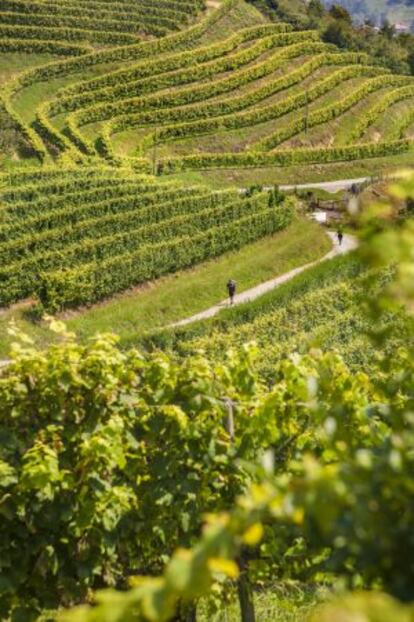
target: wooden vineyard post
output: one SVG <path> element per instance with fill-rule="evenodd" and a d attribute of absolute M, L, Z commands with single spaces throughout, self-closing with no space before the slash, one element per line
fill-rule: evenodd
<path fill-rule="evenodd" d="M 188 606 L 186 618 L 186 622 L 196 622 L 197 620 L 197 611 L 196 604 L 192 603 Z"/>
<path fill-rule="evenodd" d="M 242 551 L 240 558 L 237 560 L 240 572 L 237 582 L 237 587 L 241 616 L 241 622 L 256 622 L 252 587 L 248 575 L 248 562 Z M 226 422 L 226 429 L 231 440 L 234 441 L 235 432 L 234 411 L 234 402 L 230 399 L 225 399 L 224 401 L 228 412 Z"/>
<path fill-rule="evenodd" d="M 242 554 L 238 561 L 239 565 L 240 573 L 237 583 L 238 594 L 241 614 L 241 622 L 256 622 L 252 587 L 249 580 L 247 559 Z"/>
<path fill-rule="evenodd" d="M 170 622 L 196 622 L 197 618 L 197 608 L 196 603 L 192 602 L 187 605 L 179 604 L 177 607 L 177 611 L 175 615 Z"/>
<path fill-rule="evenodd" d="M 224 401 L 224 402 L 227 408 L 227 413 L 228 411 L 226 423 L 225 425 L 227 433 L 228 433 L 231 440 L 232 442 L 234 439 L 234 434 L 235 430 L 234 425 L 234 405 L 231 399 L 227 398 Z"/>

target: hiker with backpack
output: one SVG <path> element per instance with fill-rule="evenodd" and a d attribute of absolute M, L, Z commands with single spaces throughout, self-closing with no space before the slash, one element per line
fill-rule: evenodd
<path fill-rule="evenodd" d="M 232 279 L 230 279 L 227 283 L 227 288 L 230 301 L 231 306 L 234 302 L 234 298 L 236 291 L 236 282 Z"/>

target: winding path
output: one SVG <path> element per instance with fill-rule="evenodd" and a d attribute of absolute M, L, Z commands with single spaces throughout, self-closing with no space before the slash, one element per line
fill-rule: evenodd
<path fill-rule="evenodd" d="M 252 301 L 282 284 L 290 280 L 302 272 L 322 262 L 337 256 L 346 254 L 357 248 L 357 241 L 355 237 L 345 234 L 340 247 L 337 241 L 336 234 L 332 232 L 327 232 L 331 238 L 333 243 L 333 247 L 326 255 L 319 259 L 296 268 L 280 276 L 262 283 L 235 296 L 234 301 L 234 305 L 236 305 Z M 169 325 L 170 328 L 184 326 L 200 320 L 211 318 L 225 308 L 229 308 L 229 303 L 227 299 L 206 310 L 192 316 Z"/>
<path fill-rule="evenodd" d="M 280 285 L 290 280 L 302 272 L 322 262 L 339 255 L 343 255 L 348 253 L 357 248 L 357 241 L 355 237 L 345 234 L 340 247 L 337 241 L 336 234 L 332 232 L 328 232 L 333 244 L 332 248 L 326 255 L 319 259 L 309 263 L 305 264 L 275 278 L 262 283 L 235 296 L 234 301 L 234 306 L 251 301 L 276 288 Z M 227 299 L 206 310 L 192 316 L 169 325 L 168 328 L 184 326 L 200 320 L 211 318 L 225 308 L 229 308 L 229 303 Z M 10 361 L 6 360 L 0 360 L 0 370 L 8 365 Z"/>
<path fill-rule="evenodd" d="M 359 177 L 361 178 L 347 179 L 325 182 L 317 182 L 301 184 L 295 186 L 293 185 L 283 185 L 279 187 L 283 191 L 295 190 L 318 189 L 323 190 L 329 193 L 335 193 L 346 190 L 350 190 L 354 186 L 358 187 L 369 182 L 372 179 L 369 177 Z"/>

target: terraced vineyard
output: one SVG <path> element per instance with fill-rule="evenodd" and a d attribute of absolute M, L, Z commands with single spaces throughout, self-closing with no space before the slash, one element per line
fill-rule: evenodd
<path fill-rule="evenodd" d="M 343 52 L 321 41 L 317 31 L 298 31 L 285 22 L 271 22 L 243 0 L 158 2 L 128 0 L 80 2 L 69 0 L 5 0 L 0 15 L 4 67 L 10 58 L 17 65 L 2 94 L 3 115 L 22 139 L 28 153 L 44 166 L 3 176 L 1 182 L 0 265 L 0 305 L 7 305 L 37 294 L 49 310 L 93 302 L 134 285 L 218 255 L 284 227 L 290 218 L 290 207 L 274 205 L 269 210 L 267 193 L 243 200 L 235 189 L 214 193 L 202 186 L 180 187 L 172 174 L 195 170 L 297 166 L 357 160 L 366 161 L 381 156 L 391 162 L 394 156 L 412 153 L 414 79 L 406 75 L 394 75 L 364 54 Z M 30 68 L 11 55 L 33 51 Z M 45 63 L 41 51 L 53 59 Z M 167 182 L 160 186 L 153 174 Z"/>
<path fill-rule="evenodd" d="M 36 294 L 47 309 L 55 311 L 65 307 L 94 302 L 131 286 L 219 255 L 283 228 L 290 222 L 293 213 L 288 203 L 273 204 L 267 193 L 260 193 L 251 198 L 243 197 L 235 190 L 215 192 L 199 186 L 183 188 L 174 183 L 159 184 L 153 177 L 127 175 L 121 168 L 87 168 L 81 169 L 26 173 L 17 173 L 0 180 L 0 265 L 0 305 L 5 306 Z"/>
<path fill-rule="evenodd" d="M 383 49 L 386 33 L 375 34 L 375 45 L 335 47 L 316 17 L 322 6 L 303 0 L 0 0 L 0 449 L 0 620 L 66 622 L 254 620 L 257 597 L 263 600 L 258 619 L 298 622 L 345 619 L 340 615 L 312 616 L 315 605 L 348 586 L 369 590 L 361 619 L 407 620 L 412 589 L 412 430 L 412 303 L 414 182 L 403 170 L 393 180 L 366 178 L 414 162 L 414 77 L 409 75 L 411 57 L 392 35 Z M 330 209 L 337 235 L 322 226 L 315 207 Z M 331 352 L 313 353 L 312 347 L 339 350 L 346 362 Z M 237 592 L 241 616 L 229 612 Z M 357 33 L 349 19 L 346 33 Z"/>
<path fill-rule="evenodd" d="M 315 31 L 295 31 L 286 23 L 267 23 L 260 13 L 240 0 L 225 0 L 211 4 L 192 26 L 184 25 L 202 8 L 198 2 L 167 3 L 162 0 L 149 7 L 147 2 L 91 2 L 86 9 L 68 0 L 57 3 L 7 0 L 1 14 L 4 46 L 31 45 L 30 33 L 45 44 L 42 50 L 52 50 L 57 40 L 71 46 L 112 43 L 116 46 L 87 53 L 78 48 L 72 52 L 78 56 L 27 70 L 9 81 L 3 98 L 5 107 L 38 158 L 45 162 L 61 157 L 73 162 L 101 159 L 142 172 L 164 174 L 184 171 L 225 168 L 274 167 L 371 159 L 377 157 L 389 158 L 412 151 L 412 106 L 414 99 L 414 78 L 403 75 L 394 75 L 364 54 L 341 52 L 333 46 L 323 43 Z M 140 35 L 139 17 L 160 28 L 183 26 L 179 32 L 138 43 L 131 40 Z M 390 129 L 384 121 L 403 104 L 408 104 Z M 15 43 L 7 37 L 13 33 Z M 81 24 L 81 33 L 75 26 Z"/>
<path fill-rule="evenodd" d="M 115 3 L 108 0 L 77 1 L 73 0 L 3 0 L 1 4 L 0 17 L 1 50 L 52 51 L 63 52 L 72 55 L 87 53 L 91 47 L 136 44 L 140 38 L 147 35 L 162 36 L 183 26 L 204 7 L 201 0 L 189 0 L 182 2 L 170 2 L 159 0 L 155 3 L 143 0 L 138 3 L 132 0 L 119 0 Z"/>

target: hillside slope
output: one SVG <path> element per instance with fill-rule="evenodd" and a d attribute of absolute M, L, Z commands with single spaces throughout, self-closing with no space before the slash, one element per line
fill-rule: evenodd
<path fill-rule="evenodd" d="M 35 155 L 44 162 L 64 156 L 67 162 L 82 163 L 86 158 L 159 174 L 205 169 L 296 166 L 299 172 L 303 164 L 363 160 L 385 156 L 391 163 L 394 155 L 412 151 L 414 80 L 410 76 L 394 75 L 364 54 L 341 52 L 333 46 L 323 43 L 315 31 L 295 31 L 286 23 L 267 23 L 261 13 L 241 0 L 224 0 L 220 3 L 210 3 L 202 16 L 191 26 L 171 35 L 139 43 L 106 48 L 27 70 L 8 82 L 3 105 Z M 43 25 L 39 26 L 42 36 L 46 37 Z"/>
<path fill-rule="evenodd" d="M 274 197 L 263 192 L 249 198 L 232 189 L 215 193 L 201 186 L 183 188 L 173 183 L 160 184 L 152 177 L 127 174 L 125 170 L 103 166 L 24 172 L 0 178 L 0 308 L 35 295 L 49 311 L 91 303 L 132 286 L 217 256 L 285 228 L 292 219 L 292 207 L 288 200 L 269 201 Z"/>

